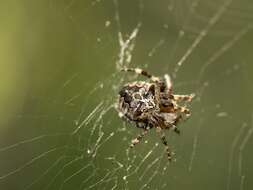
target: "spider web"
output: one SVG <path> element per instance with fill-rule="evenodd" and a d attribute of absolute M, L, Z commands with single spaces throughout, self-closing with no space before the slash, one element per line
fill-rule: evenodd
<path fill-rule="evenodd" d="M 20 38 L 28 40 L 27 45 L 22 45 L 22 40 L 17 41 L 19 48 L 26 48 L 29 52 L 21 51 L 19 62 L 27 63 L 21 70 L 21 82 L 18 77 L 12 79 L 22 86 L 12 91 L 20 96 L 15 100 L 9 100 L 3 105 L 8 108 L 1 118 L 0 165 L 0 189 L 22 189 L 61 189 L 170 189 L 252 189 L 252 155 L 251 151 L 253 127 L 252 86 L 253 57 L 251 52 L 252 44 L 253 3 L 246 1 L 219 0 L 211 1 L 121 1 L 117 0 L 109 1 L 81 1 L 77 0 L 61 1 L 51 0 L 38 3 L 10 4 L 23 19 L 11 20 L 25 34 Z M 172 76 L 175 93 L 182 94 L 196 93 L 196 96 L 190 106 L 192 117 L 178 126 L 183 134 L 179 136 L 169 131 L 165 132 L 169 143 L 175 153 L 173 162 L 169 162 L 166 157 L 164 147 L 155 131 L 151 130 L 144 140 L 133 149 L 129 149 L 129 144 L 141 130 L 119 119 L 114 109 L 114 105 L 118 90 L 125 82 L 142 79 L 134 75 L 119 72 L 122 66 L 144 68 L 157 76 L 167 73 Z M 5 30 L 18 38 L 19 34 L 13 32 L 15 27 L 10 26 Z M 38 27 L 35 23 L 42 23 L 43 27 Z M 17 47 L 12 54 L 19 52 Z"/>

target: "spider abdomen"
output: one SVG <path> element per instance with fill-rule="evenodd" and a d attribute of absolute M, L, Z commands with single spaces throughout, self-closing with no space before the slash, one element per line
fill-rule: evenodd
<path fill-rule="evenodd" d="M 148 115 L 155 109 L 156 103 L 155 105 L 154 88 L 154 84 L 141 81 L 130 83 L 127 84 L 120 90 L 118 100 L 118 104 L 117 108 L 121 116 L 125 117 L 126 118 L 131 121 L 137 122 L 141 122 L 145 123 L 148 119 Z"/>

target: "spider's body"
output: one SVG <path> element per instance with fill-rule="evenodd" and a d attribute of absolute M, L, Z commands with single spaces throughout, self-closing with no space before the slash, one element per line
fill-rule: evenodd
<path fill-rule="evenodd" d="M 149 78 L 151 82 L 139 81 L 128 83 L 120 90 L 117 105 L 117 111 L 119 112 L 119 116 L 124 118 L 132 122 L 136 123 L 136 126 L 144 129 L 143 133 L 133 140 L 131 146 L 132 147 L 140 141 L 150 128 L 156 128 L 159 133 L 161 133 L 161 138 L 163 143 L 167 149 L 168 158 L 171 159 L 171 153 L 167 144 L 164 133 L 162 133 L 162 129 L 168 129 L 172 128 L 175 132 L 179 134 L 179 130 L 176 126 L 179 121 L 190 116 L 190 112 L 189 109 L 177 105 L 177 101 L 191 101 L 194 95 L 172 95 L 172 83 L 169 76 L 167 74 L 162 78 L 155 77 L 145 71 L 137 68 L 133 69 L 126 68 L 122 71 L 131 71 L 145 76 Z"/>
<path fill-rule="evenodd" d="M 119 110 L 121 110 L 119 113 L 128 120 L 131 121 L 136 122 L 137 126 L 145 129 L 148 127 L 152 127 L 152 125 L 149 120 L 149 114 L 153 112 L 156 108 L 156 106 L 154 96 L 154 85 L 142 81 L 140 82 L 129 83 L 124 86 L 119 93 L 120 97 L 119 98 Z"/>

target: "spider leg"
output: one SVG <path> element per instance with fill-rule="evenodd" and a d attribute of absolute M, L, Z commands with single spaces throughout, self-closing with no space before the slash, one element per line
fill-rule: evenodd
<path fill-rule="evenodd" d="M 195 95 L 196 94 L 184 95 L 175 95 L 171 94 L 171 98 L 176 101 L 184 101 L 191 102 L 193 98 Z"/>
<path fill-rule="evenodd" d="M 159 78 L 154 76 L 146 71 L 143 70 L 139 68 L 122 68 L 122 71 L 129 72 L 134 72 L 139 75 L 142 75 L 150 79 L 152 80 L 150 81 L 156 82 L 156 83 L 160 81 L 160 80 Z"/>
<path fill-rule="evenodd" d="M 191 113 L 190 115 L 190 110 L 188 108 L 181 106 L 178 105 L 174 103 L 174 111 L 178 112 L 183 113 L 185 114 L 187 118 L 190 117 Z"/>
<path fill-rule="evenodd" d="M 160 133 L 160 137 L 162 142 L 165 147 L 167 156 L 169 161 L 173 160 L 172 159 L 172 155 L 173 153 L 171 151 L 169 145 L 168 147 L 168 142 L 167 141 L 164 133 L 163 133 L 161 128 L 159 127 L 157 127 L 157 132 Z"/>
<path fill-rule="evenodd" d="M 166 94 L 170 95 L 172 92 L 172 82 L 170 76 L 167 74 L 164 75 L 164 76 L 166 88 L 165 91 Z"/>
<path fill-rule="evenodd" d="M 160 89 L 158 85 L 156 84 L 154 84 L 155 88 L 155 94 L 154 95 L 155 103 L 158 109 L 161 109 L 159 108 L 160 100 Z"/>
<path fill-rule="evenodd" d="M 180 131 L 176 125 L 175 124 L 173 125 L 172 126 L 173 131 L 179 135 L 180 135 Z"/>
<path fill-rule="evenodd" d="M 174 124 L 173 122 L 172 127 L 173 131 L 179 135 L 180 135 L 180 131 L 177 126 L 178 123 L 182 120 L 183 120 L 183 118 L 181 114 L 179 114 L 175 119 Z"/>
<path fill-rule="evenodd" d="M 145 130 L 134 139 L 131 141 L 130 148 L 132 148 L 141 141 L 146 134 L 147 134 L 148 130 L 147 129 L 143 129 Z"/>

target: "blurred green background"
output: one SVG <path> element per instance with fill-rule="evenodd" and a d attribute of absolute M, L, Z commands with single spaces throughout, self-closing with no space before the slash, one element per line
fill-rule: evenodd
<path fill-rule="evenodd" d="M 251 177 L 253 175 L 252 160 L 253 105 L 252 101 L 253 91 L 253 56 L 252 51 L 253 34 L 252 30 L 253 18 L 253 3 L 249 1 L 216 0 L 196 1 L 181 0 L 177 1 L 135 1 L 69 0 L 5 1 L 1 0 L 0 5 L 0 77 L 0 189 L 6 190 L 29 189 L 175 189 L 240 189 L 249 190 L 253 188 Z M 135 150 L 127 151 L 130 141 L 141 131 L 131 125 L 121 121 L 112 107 L 116 98 L 118 90 L 123 83 L 136 79 L 136 77 L 118 72 L 117 66 L 123 46 L 119 43 L 119 31 L 126 42 L 134 29 L 138 29 L 138 34 L 128 46 L 134 45 L 129 66 L 144 68 L 158 76 L 168 73 L 173 77 L 175 93 L 182 94 L 196 93 L 197 95 L 191 106 L 192 116 L 190 120 L 179 125 L 183 135 L 167 134 L 170 144 L 175 153 L 176 162 L 169 163 L 164 156 L 164 148 L 154 130 L 146 137 L 147 142 L 139 144 Z M 79 127 L 78 133 L 72 133 Z M 126 58 L 123 63 L 128 66 Z M 139 23 L 141 28 L 136 28 Z"/>

